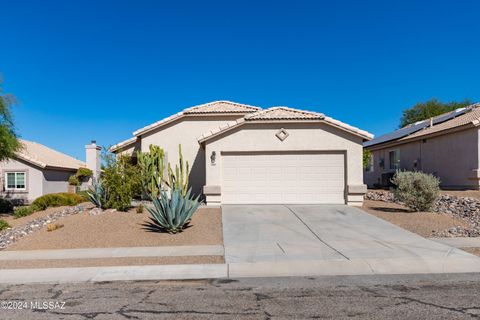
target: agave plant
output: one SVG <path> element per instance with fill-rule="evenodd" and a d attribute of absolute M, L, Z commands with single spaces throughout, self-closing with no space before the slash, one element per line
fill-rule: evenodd
<path fill-rule="evenodd" d="M 98 208 L 99 208 L 103 209 L 106 203 L 106 194 L 104 189 L 100 181 L 98 182 L 94 182 L 92 187 L 88 190 L 87 189 L 87 194 L 90 201 Z"/>
<path fill-rule="evenodd" d="M 161 191 L 159 197 L 153 199 L 153 208 L 147 206 L 147 209 L 151 216 L 150 218 L 152 222 L 149 226 L 150 229 L 157 230 L 166 231 L 170 233 L 177 233 L 182 231 L 186 227 L 187 227 L 193 215 L 196 211 L 201 203 L 198 195 L 195 199 L 191 194 L 191 189 L 184 195 L 182 195 L 182 189 L 174 188 L 170 193 L 170 198 L 166 191 Z"/>

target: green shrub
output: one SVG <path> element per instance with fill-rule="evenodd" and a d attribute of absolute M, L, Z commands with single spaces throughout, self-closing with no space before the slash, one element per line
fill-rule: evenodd
<path fill-rule="evenodd" d="M 124 155 L 116 158 L 110 157 L 105 158 L 106 165 L 103 169 L 102 180 L 102 187 L 105 193 L 105 203 L 104 208 L 113 208 L 120 211 L 127 211 L 131 206 L 131 202 L 134 197 L 139 197 L 142 192 L 140 171 L 138 166 L 132 164 L 130 156 Z"/>
<path fill-rule="evenodd" d="M 153 199 L 154 208 L 146 207 L 151 216 L 149 220 L 153 221 L 148 226 L 151 230 L 164 231 L 171 233 L 177 233 L 182 231 L 186 227 L 187 227 L 193 215 L 200 205 L 199 196 L 195 198 L 191 197 L 191 188 L 184 196 L 182 189 L 173 189 L 170 194 L 170 199 L 165 191 L 162 191 L 159 198 Z"/>
<path fill-rule="evenodd" d="M 76 173 L 77 178 L 81 180 L 85 178 L 90 178 L 93 174 L 92 170 L 88 169 L 89 168 L 85 168 L 81 167 L 83 168 L 79 168 Z"/>
<path fill-rule="evenodd" d="M 13 204 L 9 201 L 5 199 L 1 198 L 0 199 L 0 213 L 9 213 L 13 212 Z"/>
<path fill-rule="evenodd" d="M 83 191 L 78 191 L 76 194 L 81 197 L 82 197 L 82 200 L 83 198 L 84 202 L 86 202 L 90 201 L 88 194 L 88 191 L 86 190 L 81 190 Z"/>
<path fill-rule="evenodd" d="M 11 227 L 5 220 L 1 219 L 0 220 L 0 231 L 2 231 L 3 230 Z"/>
<path fill-rule="evenodd" d="M 40 197 L 33 201 L 31 205 L 35 211 L 39 211 L 47 209 L 48 207 L 71 206 L 76 205 L 85 201 L 80 195 L 73 193 L 55 193 L 53 194 L 48 194 Z"/>
<path fill-rule="evenodd" d="M 31 206 L 20 206 L 22 207 L 18 207 L 14 210 L 14 214 L 13 215 L 15 219 L 30 215 L 35 212 L 34 208 Z"/>
<path fill-rule="evenodd" d="M 80 181 L 78 177 L 75 175 L 71 175 L 68 180 L 69 185 L 75 186 L 79 186 L 80 185 Z"/>
<path fill-rule="evenodd" d="M 394 193 L 395 199 L 405 204 L 409 208 L 414 211 L 429 211 L 435 203 L 439 193 L 439 186 L 440 180 L 433 175 L 420 172 L 402 171 L 397 171 L 392 180 L 392 182 L 395 186 L 393 193 Z"/>

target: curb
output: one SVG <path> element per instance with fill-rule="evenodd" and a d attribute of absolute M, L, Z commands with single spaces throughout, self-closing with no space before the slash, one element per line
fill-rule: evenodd
<path fill-rule="evenodd" d="M 104 267 L 70 268 L 21 269 L 6 269 L 0 270 L 0 283 L 5 284 L 49 283 L 67 283 L 90 282 L 115 281 L 152 280 L 181 280 L 192 279 L 223 278 L 227 278 L 227 265 L 223 264 L 199 264 L 197 265 L 166 265 L 144 266 Z"/>
<path fill-rule="evenodd" d="M 62 268 L 28 269 L 6 269 L 0 270 L 0 283 L 7 284 L 50 283 L 87 282 L 116 281 L 203 279 L 228 278 L 261 277 L 324 276 L 347 275 L 374 275 L 397 274 L 423 274 L 446 273 L 480 273 L 480 259 L 473 256 L 460 258 L 430 259 L 426 260 L 418 259 L 361 259 L 344 261 L 334 260 L 327 261 L 323 260 L 280 262 L 246 263 L 214 264 L 179 265 L 130 266 L 110 267 Z"/>

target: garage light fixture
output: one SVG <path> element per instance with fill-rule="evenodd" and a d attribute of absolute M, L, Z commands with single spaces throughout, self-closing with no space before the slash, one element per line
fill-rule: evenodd
<path fill-rule="evenodd" d="M 214 151 L 212 151 L 210 158 L 212 166 L 213 165 L 217 164 L 216 163 L 216 152 Z"/>

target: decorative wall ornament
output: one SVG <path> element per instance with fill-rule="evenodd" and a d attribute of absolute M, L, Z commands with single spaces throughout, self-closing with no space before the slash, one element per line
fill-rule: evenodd
<path fill-rule="evenodd" d="M 276 134 L 276 136 L 279 140 L 284 141 L 289 135 L 289 133 L 283 128 L 281 128 Z"/>

